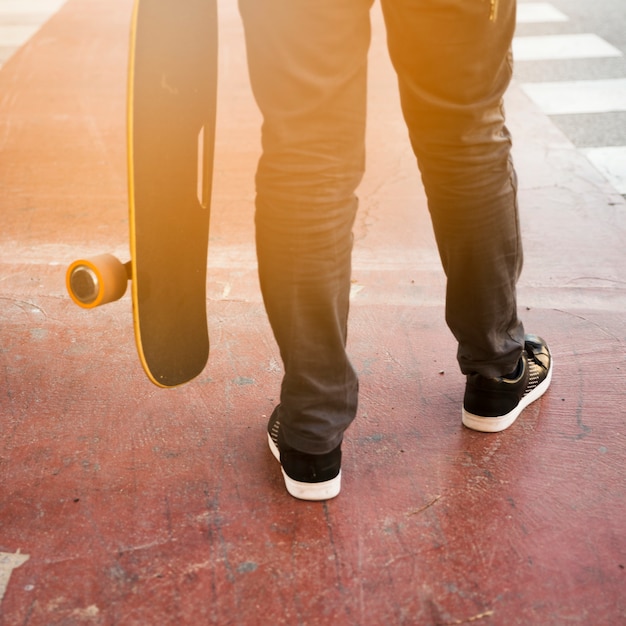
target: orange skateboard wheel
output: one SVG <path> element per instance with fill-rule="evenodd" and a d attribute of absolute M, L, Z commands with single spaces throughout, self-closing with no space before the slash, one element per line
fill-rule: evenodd
<path fill-rule="evenodd" d="M 66 285 L 69 295 L 76 304 L 87 309 L 96 307 L 116 300 L 122 297 L 126 291 L 128 280 L 127 267 L 111 254 L 103 254 L 91 258 L 74 261 L 68 268 L 66 275 Z"/>

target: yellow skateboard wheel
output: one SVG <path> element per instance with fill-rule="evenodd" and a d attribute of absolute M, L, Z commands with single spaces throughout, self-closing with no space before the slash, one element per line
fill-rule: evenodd
<path fill-rule="evenodd" d="M 119 261 L 116 257 L 110 254 L 103 254 L 91 258 L 74 261 L 69 267 L 66 273 L 66 285 L 69 295 L 76 304 L 84 308 L 93 308 L 116 300 L 122 297 L 127 290 L 128 276 L 126 266 Z"/>

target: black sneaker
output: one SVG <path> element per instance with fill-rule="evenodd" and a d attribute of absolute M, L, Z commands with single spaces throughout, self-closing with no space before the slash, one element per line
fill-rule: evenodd
<path fill-rule="evenodd" d="M 552 376 L 552 357 L 545 341 L 534 335 L 525 335 L 525 347 L 516 372 L 510 377 L 486 378 L 477 374 L 471 374 L 467 378 L 462 416 L 462 422 L 468 428 L 483 432 L 500 432 L 513 424 L 524 408 L 542 396 L 549 387 Z"/>
<path fill-rule="evenodd" d="M 295 498 L 312 501 L 327 500 L 335 497 L 339 494 L 341 486 L 341 445 L 329 453 L 318 455 L 302 453 L 287 446 L 280 436 L 280 424 L 276 409 L 270 418 L 268 425 L 268 441 L 270 450 L 276 459 L 281 463 L 282 471 L 287 491 Z"/>

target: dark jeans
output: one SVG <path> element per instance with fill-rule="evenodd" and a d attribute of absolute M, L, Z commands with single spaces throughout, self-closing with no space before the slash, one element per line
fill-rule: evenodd
<path fill-rule="evenodd" d="M 367 55 L 370 37 L 370 0 L 238 0 L 245 29 L 252 89 L 263 116 L 262 153 L 257 172 L 256 227 L 260 282 L 267 312 L 286 369 L 278 409 L 285 440 L 297 450 L 324 454 L 339 444 L 357 409 L 358 380 L 345 351 L 348 317 L 353 223 L 358 204 L 354 192 L 363 175 Z M 502 97 L 511 77 L 510 46 L 515 24 L 515 0 L 382 0 L 391 57 L 397 73 L 404 115 L 425 188 L 440 255 L 447 278 L 446 320 L 458 343 L 458 360 L 462 372 L 498 376 L 514 370 L 523 346 L 523 327 L 517 316 L 515 287 L 522 265 L 515 173 L 510 157 L 511 140 L 504 123 Z"/>

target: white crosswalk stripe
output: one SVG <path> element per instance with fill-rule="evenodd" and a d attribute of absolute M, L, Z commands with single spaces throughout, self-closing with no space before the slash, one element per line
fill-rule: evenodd
<path fill-rule="evenodd" d="M 518 61 L 588 58 L 622 57 L 622 52 L 595 34 L 584 33 L 582 34 L 571 34 L 539 36 L 530 36 L 518 37 L 514 40 L 513 47 L 514 58 Z"/>
<path fill-rule="evenodd" d="M 43 23 L 59 10 L 66 0 L 0 0 L 0 67 L 2 67 L 18 48 L 26 43 L 39 29 Z"/>
<path fill-rule="evenodd" d="M 566 22 L 569 18 L 549 3 L 541 2 L 529 2 L 518 5 L 517 16 L 517 20 L 518 24 L 529 23 Z"/>
<path fill-rule="evenodd" d="M 586 113 L 600 113 L 618 111 L 626 111 L 626 78 L 616 79 L 532 83 L 523 84 L 522 88 L 543 111 L 549 115 L 579 114 Z"/>

